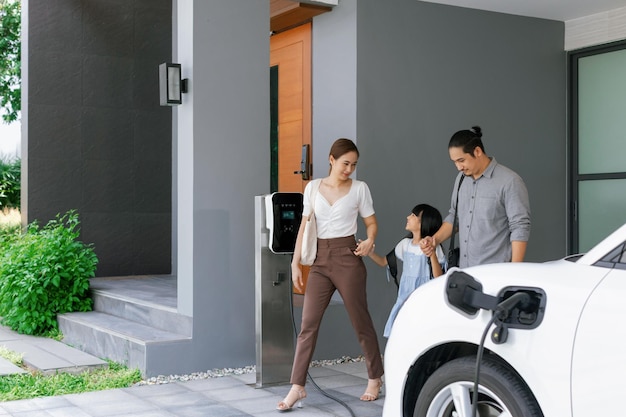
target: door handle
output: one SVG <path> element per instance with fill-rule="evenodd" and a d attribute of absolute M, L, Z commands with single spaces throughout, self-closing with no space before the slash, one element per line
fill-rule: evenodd
<path fill-rule="evenodd" d="M 294 171 L 294 174 L 300 174 L 303 180 L 309 180 L 312 175 L 312 165 L 310 162 L 310 144 L 302 145 L 300 169 L 299 171 Z"/>

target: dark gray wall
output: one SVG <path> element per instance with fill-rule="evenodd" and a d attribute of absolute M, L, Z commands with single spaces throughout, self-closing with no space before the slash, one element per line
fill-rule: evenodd
<path fill-rule="evenodd" d="M 377 247 L 380 252 L 390 250 L 404 234 L 405 217 L 414 205 L 424 202 L 434 205 L 445 215 L 448 209 L 456 170 L 448 157 L 447 143 L 454 132 L 478 124 L 483 128 L 486 153 L 521 174 L 529 189 L 532 213 L 532 230 L 526 260 L 543 261 L 565 256 L 565 194 L 566 134 L 564 24 L 560 22 L 493 13 L 410 0 L 344 0 L 334 12 L 315 18 L 316 49 L 334 48 L 343 32 L 329 30 L 331 18 L 344 25 L 353 11 L 341 11 L 342 6 L 356 9 L 357 64 L 354 68 L 357 100 L 354 106 L 335 106 L 335 119 L 350 118 L 356 110 L 356 140 L 361 153 L 357 175 L 368 183 L 373 195 L 379 226 Z M 316 357 L 334 357 L 341 354 L 360 354 L 343 309 L 331 308 L 322 328 Z M 369 305 L 378 333 L 382 334 L 387 315 L 395 300 L 395 286 L 386 282 L 384 271 L 367 259 Z M 328 122 L 317 119 L 314 131 L 320 126 L 335 137 L 315 139 L 313 146 L 317 160 L 326 161 L 329 143 L 341 134 L 328 127 Z M 317 79 L 314 88 L 333 89 L 333 84 L 346 77 L 331 73 L 323 80 Z M 314 55 L 315 71 L 335 65 L 333 60 L 315 59 L 329 55 Z M 319 30 L 318 22 L 323 22 L 325 31 Z M 325 175 L 318 167 L 316 177 Z"/>
<path fill-rule="evenodd" d="M 493 13 L 407 0 L 393 0 L 383 5 L 375 1 L 358 2 L 358 139 L 365 158 L 360 173 L 376 193 L 382 234 L 380 238 L 394 240 L 392 236 L 402 232 L 404 218 L 412 206 L 420 202 L 432 203 L 445 213 L 449 207 L 453 181 L 456 171 L 448 156 L 447 143 L 454 132 L 478 124 L 483 128 L 486 153 L 521 174 L 529 190 L 532 212 L 532 229 L 526 261 L 545 261 L 565 255 L 565 115 L 565 79 L 564 24 L 560 22 Z"/>
<path fill-rule="evenodd" d="M 37 219 L 42 225 L 59 213 L 75 208 L 80 216 L 83 241 L 94 244 L 99 261 L 97 276 L 135 275 L 171 272 L 171 109 L 159 107 L 158 64 L 172 59 L 172 0 L 98 0 L 66 1 L 30 0 L 28 6 L 28 26 L 24 31 L 28 44 L 28 69 L 25 119 L 27 148 L 23 200 L 28 223 Z"/>

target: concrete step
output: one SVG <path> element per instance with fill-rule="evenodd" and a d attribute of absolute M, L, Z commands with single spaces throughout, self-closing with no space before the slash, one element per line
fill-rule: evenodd
<path fill-rule="evenodd" d="M 191 317 L 184 316 L 178 313 L 175 308 L 165 306 L 152 303 L 124 295 L 104 289 L 99 289 L 92 286 L 91 291 L 91 295 L 94 302 L 93 310 L 119 317 L 141 324 L 158 329 L 168 331 L 175 329 L 175 333 L 191 336 L 192 332 L 192 321 Z"/>
<path fill-rule="evenodd" d="M 177 333 L 178 329 L 174 328 L 175 331 L 167 331 L 125 318 L 97 311 L 79 312 L 62 314 L 58 316 L 59 327 L 64 336 L 63 342 L 92 355 L 102 358 L 106 358 L 133 368 L 139 369 L 144 376 L 154 376 L 161 373 L 159 366 L 150 365 L 150 370 L 147 369 L 148 363 L 153 364 L 168 360 L 163 358 L 161 353 L 174 344 L 189 343 L 192 338 L 188 335 Z M 162 368 L 167 370 L 167 365 Z"/>

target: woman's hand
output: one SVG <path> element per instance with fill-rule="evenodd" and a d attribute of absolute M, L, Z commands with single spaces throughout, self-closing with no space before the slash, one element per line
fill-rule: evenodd
<path fill-rule="evenodd" d="M 292 280 L 294 286 L 299 292 L 303 292 L 304 288 L 304 283 L 303 281 L 302 272 L 298 264 L 291 264 Z"/>
<path fill-rule="evenodd" d="M 373 215 L 363 218 L 364 223 L 366 227 L 366 233 L 368 237 L 364 240 L 358 240 L 356 250 L 354 251 L 354 255 L 363 257 L 367 256 L 374 250 L 375 246 L 374 241 L 376 237 L 377 233 L 377 221 L 375 215 Z"/>
<path fill-rule="evenodd" d="M 367 256 L 374 250 L 375 246 L 374 241 L 369 238 L 365 240 L 360 240 L 358 241 L 356 250 L 354 251 L 354 255 L 363 257 Z"/>

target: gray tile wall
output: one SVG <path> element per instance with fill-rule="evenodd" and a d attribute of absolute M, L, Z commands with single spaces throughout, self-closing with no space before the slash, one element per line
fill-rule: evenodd
<path fill-rule="evenodd" d="M 172 30 L 172 0 L 29 0 L 28 25 L 22 32 L 28 39 L 27 137 L 27 189 L 25 193 L 28 223 L 37 219 L 41 225 L 58 214 L 76 208 L 81 220 L 81 241 L 94 244 L 100 261 L 97 276 L 171 274 L 171 236 L 172 144 L 171 108 L 159 107 L 158 64 L 171 60 Z"/>

